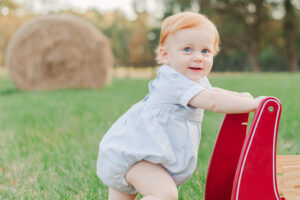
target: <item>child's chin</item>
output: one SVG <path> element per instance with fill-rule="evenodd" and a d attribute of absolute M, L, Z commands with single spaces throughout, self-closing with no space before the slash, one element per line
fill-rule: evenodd
<path fill-rule="evenodd" d="M 198 82 L 203 78 L 201 77 L 202 78 L 196 77 L 198 78 L 189 78 L 192 80 Z"/>
<path fill-rule="evenodd" d="M 189 78 L 194 81 L 198 82 L 205 76 L 190 76 Z"/>

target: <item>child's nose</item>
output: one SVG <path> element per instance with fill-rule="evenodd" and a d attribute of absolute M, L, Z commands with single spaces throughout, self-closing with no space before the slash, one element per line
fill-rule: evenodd
<path fill-rule="evenodd" d="M 203 58 L 203 56 L 201 52 L 195 52 L 193 59 L 195 61 L 202 62 Z"/>

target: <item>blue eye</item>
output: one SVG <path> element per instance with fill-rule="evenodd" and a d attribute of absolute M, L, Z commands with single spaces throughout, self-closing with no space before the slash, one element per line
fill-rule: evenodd
<path fill-rule="evenodd" d="M 203 49 L 202 52 L 203 53 L 205 54 L 209 52 L 207 49 Z"/>
<path fill-rule="evenodd" d="M 191 48 L 187 47 L 185 49 L 184 47 L 184 52 L 189 53 L 192 51 Z"/>

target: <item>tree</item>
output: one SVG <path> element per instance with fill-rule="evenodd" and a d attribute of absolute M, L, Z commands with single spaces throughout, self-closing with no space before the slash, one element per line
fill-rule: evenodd
<path fill-rule="evenodd" d="M 133 7 L 137 15 L 136 21 L 135 19 L 132 24 L 133 26 L 132 35 L 130 39 L 128 48 L 129 52 L 129 65 L 135 67 L 144 67 L 155 66 L 155 57 L 154 50 L 153 46 L 151 42 L 151 38 L 149 38 L 149 33 L 151 33 L 150 21 L 154 21 L 154 17 L 147 13 L 146 5 L 146 1 L 144 0 L 134 0 L 133 3 Z"/>
<path fill-rule="evenodd" d="M 213 10 L 216 4 L 217 3 L 215 3 L 210 0 L 198 0 L 198 3 L 200 7 L 200 11 L 201 13 L 206 15 L 207 16 L 212 17 L 213 13 Z"/>
<path fill-rule="evenodd" d="M 31 13 L 26 12 L 16 3 L 11 0 L 0 0 L 0 66 L 4 65 L 3 64 L 3 58 L 5 53 L 6 47 L 8 44 L 10 39 L 16 30 L 23 22 L 32 17 Z M 24 11 L 22 15 L 20 15 L 20 11 Z"/>
<path fill-rule="evenodd" d="M 112 49 L 114 55 L 116 60 L 115 64 L 120 66 L 121 65 L 129 66 L 129 60 L 130 52 L 128 48 L 129 48 L 129 44 L 132 37 L 133 31 L 133 27 L 134 29 L 132 22 L 129 21 L 121 11 L 118 10 L 102 15 L 96 11 L 95 10 L 97 20 L 93 23 L 109 38 Z"/>
<path fill-rule="evenodd" d="M 238 34 L 236 38 L 234 33 L 232 33 L 234 36 L 227 35 L 226 38 L 234 40 L 239 43 L 238 46 L 248 53 L 252 64 L 252 69 L 255 73 L 261 71 L 261 68 L 259 64 L 258 57 L 259 53 L 264 46 L 264 35 L 268 28 L 268 22 L 269 18 L 268 13 L 268 8 L 264 0 L 251 0 L 247 1 L 237 0 L 233 1 L 225 0 L 219 0 L 216 8 L 218 13 L 216 13 L 224 19 L 223 23 L 230 23 L 235 22 L 238 29 Z"/>
<path fill-rule="evenodd" d="M 284 5 L 286 13 L 283 21 L 283 25 L 285 44 L 285 51 L 286 57 L 287 67 L 289 71 L 298 71 L 299 67 L 297 61 L 296 49 L 295 46 L 296 36 L 297 28 L 296 30 L 297 25 L 296 24 L 297 20 L 297 16 L 295 13 L 294 8 L 290 0 L 284 0 Z"/>
<path fill-rule="evenodd" d="M 179 0 L 163 0 L 163 6 L 165 11 L 164 14 L 163 18 L 165 18 L 177 12 L 188 11 L 186 10 L 191 10 L 192 6 L 193 3 L 197 3 L 196 1 L 190 0 L 183 0 L 185 1 Z"/>

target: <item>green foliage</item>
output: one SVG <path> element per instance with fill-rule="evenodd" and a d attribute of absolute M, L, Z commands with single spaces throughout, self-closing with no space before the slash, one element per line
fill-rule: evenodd
<path fill-rule="evenodd" d="M 263 71 L 284 71 L 286 70 L 284 66 L 285 66 L 285 61 L 283 56 L 281 55 L 284 55 L 284 52 L 281 52 L 271 47 L 267 47 L 261 51 L 259 56 L 259 60 L 261 64 L 261 67 Z"/>
<path fill-rule="evenodd" d="M 275 1 L 263 0 L 251 0 L 247 1 L 227 0 L 210 1 L 198 0 L 165 0 L 156 2 L 162 15 L 158 17 L 152 13 L 147 8 L 147 0 L 135 0 L 132 4 L 133 9 L 137 17 L 133 20 L 129 20 L 122 11 L 116 10 L 109 13 L 102 13 L 96 10 L 90 10 L 85 13 L 79 13 L 68 11 L 61 11 L 61 13 L 67 13 L 76 14 L 86 18 L 91 21 L 109 38 L 117 66 L 144 67 L 155 66 L 156 64 L 154 51 L 159 42 L 160 28 L 161 21 L 165 18 L 177 12 L 190 10 L 197 11 L 206 15 L 216 24 L 220 33 L 221 41 L 221 52 L 216 59 L 214 71 L 251 71 L 255 70 L 268 71 L 299 70 L 300 56 L 300 10 L 299 5 L 290 0 Z M 6 17 L 0 11 L 0 66 L 3 65 L 3 56 L 10 37 L 16 29 L 27 18 L 24 16 L 19 16 L 17 11 L 19 7 L 29 5 L 33 6 L 32 2 L 27 1 L 22 5 L 15 3 L 11 0 L 1 0 L 0 5 L 8 7 L 10 11 Z M 59 1 L 55 0 L 48 1 L 40 0 L 41 5 L 54 5 Z M 284 15 L 278 17 L 278 13 Z"/>
<path fill-rule="evenodd" d="M 145 1 L 134 1 L 133 6 L 138 17 L 132 22 L 128 22 L 134 27 L 132 33 L 126 35 L 129 39 L 128 50 L 129 57 L 124 57 L 127 61 L 124 65 L 139 67 L 155 65 L 155 56 L 153 52 L 158 45 L 160 29 L 157 25 L 163 19 L 177 12 L 195 9 L 197 3 L 201 13 L 205 14 L 216 24 L 221 36 L 221 53 L 216 57 L 214 69 L 216 71 L 276 71 L 290 70 L 290 60 L 295 57 L 286 52 L 296 52 L 296 58 L 300 55 L 297 50 L 300 46 L 298 39 L 300 36 L 298 27 L 295 39 L 288 39 L 284 34 L 295 31 L 286 27 L 283 32 L 282 29 L 286 18 L 276 19 L 273 16 L 274 12 L 278 11 L 284 2 L 254 1 L 229 1 L 221 0 L 216 2 L 204 1 L 189 1 L 167 0 L 161 1 L 160 3 L 164 10 L 163 17 L 155 20 L 147 10 Z M 299 20 L 295 19 L 299 17 L 300 11 L 295 8 L 295 14 L 293 20 L 288 22 L 295 28 Z M 146 39 L 146 35 L 150 33 L 155 35 L 154 39 Z M 152 24 L 146 23 L 150 17 Z M 295 49 L 295 50 L 286 51 L 286 49 Z M 112 33 L 109 37 L 114 37 Z M 116 38 L 111 41 L 117 41 Z M 118 51 L 115 50 L 117 56 Z"/>
<path fill-rule="evenodd" d="M 96 163 L 99 143 L 102 137 L 111 125 L 132 105 L 146 96 L 148 80 L 114 80 L 112 84 L 100 90 L 74 89 L 40 92 L 21 92 L 14 87 L 11 81 L 5 78 L 0 78 L 0 199 L 107 199 L 107 189 L 96 176 Z M 212 85 L 241 92 L 248 91 L 255 96 L 261 95 L 276 96 L 282 101 L 283 109 L 279 130 L 278 149 L 278 154 L 300 154 L 300 141 L 299 132 L 300 126 L 299 87 L 300 73 L 291 74 L 285 73 L 274 74 L 270 73 L 262 74 L 219 74 L 212 74 L 210 78 Z M 202 139 L 199 152 L 198 166 L 192 178 L 185 184 L 179 187 L 180 199 L 197 200 L 202 199 L 207 168 L 216 135 L 220 126 L 224 115 L 210 112 L 206 112 L 202 126 Z"/>
<path fill-rule="evenodd" d="M 213 71 L 251 71 L 251 64 L 246 54 L 241 51 L 231 51 L 233 52 L 227 51 L 221 51 L 220 54 L 215 57 L 214 62 Z"/>
<path fill-rule="evenodd" d="M 133 30 L 133 26 L 125 17 L 120 11 L 117 11 L 113 12 L 109 19 L 102 15 L 96 11 L 93 12 L 96 14 L 96 20 L 94 23 L 110 40 L 111 47 L 114 55 L 116 59 L 116 65 L 123 65 L 128 66 L 129 64 L 128 58 L 129 56 L 128 46 L 132 36 Z"/>

